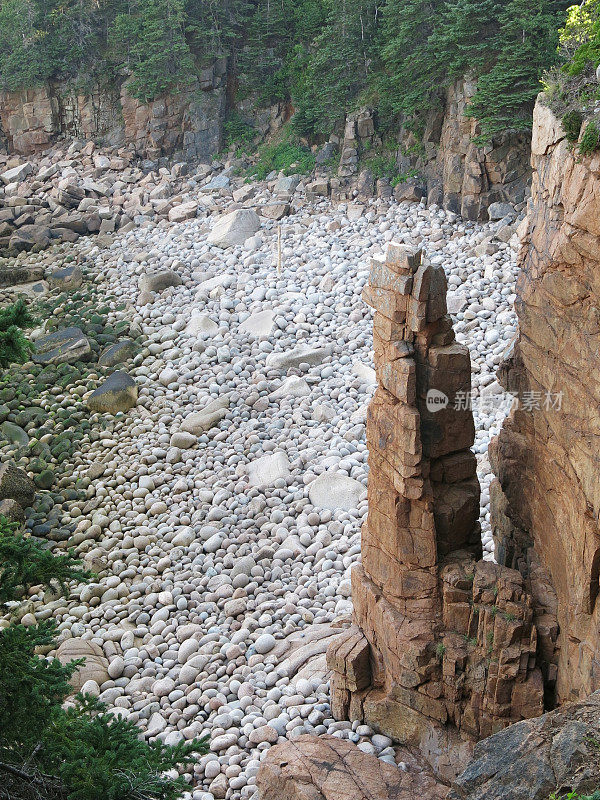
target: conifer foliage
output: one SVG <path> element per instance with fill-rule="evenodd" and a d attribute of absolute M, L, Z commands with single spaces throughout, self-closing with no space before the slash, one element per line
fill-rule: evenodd
<path fill-rule="evenodd" d="M 168 773 L 179 765 L 190 763 L 194 754 L 206 753 L 206 741 L 182 743 L 171 747 L 157 741 L 148 743 L 139 738 L 139 731 L 133 723 L 110 714 L 97 699 L 80 695 L 66 708 L 64 702 L 72 692 L 68 681 L 83 662 L 72 662 L 64 666 L 56 659 L 48 660 L 37 654 L 38 647 L 47 650 L 55 643 L 56 627 L 50 620 L 31 626 L 12 624 L 0 630 L 0 800 L 177 800 L 186 785 L 181 779 L 173 779 Z M 85 580 L 89 577 L 71 553 L 55 557 L 36 540 L 22 534 L 16 526 L 0 516 L 0 611 L 6 613 L 13 602 L 23 598 L 31 587 L 45 587 L 54 591 L 66 588 L 68 582 Z"/>

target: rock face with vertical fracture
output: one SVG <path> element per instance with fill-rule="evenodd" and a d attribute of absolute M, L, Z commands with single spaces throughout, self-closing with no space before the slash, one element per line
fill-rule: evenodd
<path fill-rule="evenodd" d="M 470 404 L 471 372 L 469 350 L 456 342 L 446 306 L 446 277 L 442 266 L 428 263 L 419 252 L 391 242 L 384 258 L 374 258 L 364 298 L 374 309 L 374 350 L 378 387 L 368 411 L 367 430 L 370 464 L 368 491 L 369 511 L 362 533 L 362 563 L 352 574 L 354 622 L 327 653 L 332 672 L 332 705 L 335 717 L 363 720 L 401 741 L 420 747 L 441 775 L 449 779 L 459 771 L 469 753 L 469 742 L 494 732 L 515 721 L 543 713 L 543 689 L 540 670 L 535 665 L 536 641 L 531 599 L 518 571 L 480 561 L 479 488 L 473 452 L 474 424 Z"/>

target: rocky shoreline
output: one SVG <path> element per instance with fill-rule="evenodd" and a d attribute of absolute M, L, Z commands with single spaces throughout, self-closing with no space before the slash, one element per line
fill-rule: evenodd
<path fill-rule="evenodd" d="M 5 370 L 1 391 L 2 462 L 15 464 L 33 480 L 37 496 L 27 512 L 27 528 L 57 551 L 73 545 L 97 577 L 67 598 L 33 595 L 12 612 L 26 625 L 52 615 L 59 622 L 60 646 L 47 657 L 87 656 L 83 685 L 117 713 L 139 724 L 144 736 L 170 742 L 210 735 L 210 751 L 189 775 L 193 800 L 253 797 L 260 761 L 271 746 L 310 732 L 355 741 L 363 751 L 395 765 L 399 756 L 390 740 L 365 726 L 332 720 L 324 652 L 351 611 L 349 572 L 360 556 L 360 529 L 366 513 L 367 452 L 364 426 L 367 405 L 374 389 L 371 312 L 361 299 L 371 260 L 391 239 L 424 247 L 431 262 L 445 266 L 457 339 L 470 347 L 473 370 L 474 405 L 484 552 L 491 558 L 488 444 L 507 413 L 494 372 L 517 327 L 513 311 L 517 214 L 504 206 L 493 225 L 470 224 L 434 206 L 380 200 L 332 205 L 298 180 L 279 178 L 254 186 L 222 173 L 178 198 L 152 198 L 151 213 L 130 213 L 126 203 L 112 231 L 3 261 L 7 284 L 33 276 L 27 284 L 2 290 L 5 298 L 24 291 L 39 319 L 33 361 Z M 71 330 L 58 344 L 44 337 Z"/>

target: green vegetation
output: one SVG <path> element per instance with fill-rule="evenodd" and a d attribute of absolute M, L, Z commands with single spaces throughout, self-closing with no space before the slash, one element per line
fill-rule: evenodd
<path fill-rule="evenodd" d="M 575 791 L 571 791 L 563 795 L 560 795 L 556 793 L 551 793 L 549 800 L 600 800 L 600 790 L 596 790 L 590 795 L 583 795 Z"/>
<path fill-rule="evenodd" d="M 596 117 L 596 105 L 600 99 L 600 87 L 595 73 L 600 63 L 600 0 L 584 0 L 579 4 L 569 8 L 565 24 L 559 34 L 559 48 L 561 65 L 550 71 L 544 78 L 546 102 L 561 120 L 568 141 L 574 144 L 578 141 L 583 125 L 584 129 L 578 147 L 580 155 L 589 155 L 600 146 L 599 121 Z"/>
<path fill-rule="evenodd" d="M 27 627 L 14 623 L 0 630 L 0 767 L 4 796 L 24 800 L 175 800 L 185 788 L 184 780 L 168 777 L 167 771 L 191 762 L 192 754 L 206 752 L 206 742 L 182 743 L 172 748 L 159 742 L 147 743 L 139 739 L 136 725 L 107 712 L 102 704 L 89 696 L 78 695 L 69 707 L 62 706 L 72 691 L 68 681 L 82 662 L 72 662 L 64 666 L 56 659 L 47 659 L 36 654 L 39 647 L 47 651 L 54 643 L 57 628 L 51 620 Z M 15 525 L 0 516 L 0 607 L 4 613 L 34 586 L 65 590 L 68 582 L 85 580 L 89 577 L 72 554 L 55 557 L 36 540 L 23 535 Z"/>
<path fill-rule="evenodd" d="M 0 368 L 4 368 L 14 362 L 22 363 L 27 360 L 32 349 L 31 345 L 23 333 L 22 329 L 34 325 L 34 319 L 29 313 L 24 300 L 20 299 L 0 310 Z"/>
<path fill-rule="evenodd" d="M 293 131 L 287 130 L 279 140 L 266 144 L 259 148 L 259 160 L 248 172 L 260 180 L 264 180 L 271 171 L 282 172 L 286 175 L 297 174 L 307 174 L 315 167 L 315 157 L 311 149 L 302 143 Z"/>
<path fill-rule="evenodd" d="M 600 143 L 600 129 L 597 123 L 592 120 L 587 123 L 583 134 L 579 143 L 579 152 L 583 155 L 589 155 L 599 147 Z"/>
<path fill-rule="evenodd" d="M 558 29 L 564 24 L 568 0 L 324 0 L 4 0 L 0 5 L 0 85 L 13 90 L 61 78 L 87 90 L 95 83 L 113 85 L 127 76 L 129 93 L 145 102 L 189 83 L 216 59 L 227 58 L 237 96 L 254 96 L 256 103 L 289 102 L 295 110 L 294 127 L 299 136 L 316 140 L 329 135 L 351 108 L 367 103 L 377 109 L 381 130 L 396 130 L 401 122 L 420 135 L 428 112 L 438 106 L 443 89 L 458 78 L 478 79 L 468 111 L 480 124 L 478 140 L 482 143 L 507 131 L 521 131 L 530 128 L 530 111 L 543 72 L 557 63 Z M 570 12 L 566 30 L 594 28 L 598 23 L 595 13 L 599 0 L 588 0 L 578 12 Z M 600 51 L 596 38 L 588 36 L 573 55 L 573 70 L 597 61 Z"/>
<path fill-rule="evenodd" d="M 565 113 L 562 118 L 562 125 L 568 141 L 572 143 L 577 142 L 579 137 L 580 132 L 583 121 L 583 116 L 579 110 L 572 110 Z"/>

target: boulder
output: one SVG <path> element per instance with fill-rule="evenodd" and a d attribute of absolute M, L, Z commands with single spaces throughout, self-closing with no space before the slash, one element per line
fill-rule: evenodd
<path fill-rule="evenodd" d="M 291 741 L 286 741 L 271 748 L 261 765 L 256 780 L 259 800 L 352 800 L 412 800 L 422 797 L 432 800 L 441 800 L 446 796 L 448 788 L 411 764 L 405 771 L 361 750 L 352 742 L 329 735 L 316 736 L 303 735 Z"/>
<path fill-rule="evenodd" d="M 114 367 L 131 359 L 137 354 L 138 348 L 135 342 L 130 339 L 124 339 L 110 345 L 103 350 L 98 361 L 99 365 L 105 367 Z"/>
<path fill-rule="evenodd" d="M 289 215 L 291 211 L 291 207 L 289 203 L 282 202 L 280 203 L 269 203 L 260 207 L 260 215 L 267 219 L 277 221 Z"/>
<path fill-rule="evenodd" d="M 23 430 L 20 426 L 8 421 L 4 421 L 0 426 L 1 436 L 19 447 L 26 447 L 29 443 L 29 437 L 25 430 Z"/>
<path fill-rule="evenodd" d="M 18 252 L 36 250 L 43 250 L 49 246 L 53 235 L 47 226 L 31 224 L 33 225 L 24 225 L 12 234 L 10 238 L 9 247 Z"/>
<path fill-rule="evenodd" d="M 0 266 L 0 288 L 38 281 L 44 279 L 44 269 L 43 265 L 34 265 L 12 264 L 10 265 L 4 265 Z"/>
<path fill-rule="evenodd" d="M 249 464 L 247 468 L 248 480 L 251 486 L 261 488 L 271 486 L 279 479 L 285 479 L 290 476 L 289 461 L 285 452 L 275 452 L 256 459 Z"/>
<path fill-rule="evenodd" d="M 193 412 L 186 417 L 181 426 L 181 430 L 198 436 L 216 425 L 226 416 L 230 403 L 229 397 L 225 395 L 210 402 L 200 411 Z"/>
<path fill-rule="evenodd" d="M 51 288 L 56 288 L 62 291 L 68 291 L 78 288 L 82 285 L 83 279 L 82 271 L 79 266 L 75 264 L 71 264 L 64 267 L 53 270 L 48 277 L 48 282 Z"/>
<path fill-rule="evenodd" d="M 237 209 L 218 220 L 214 225 L 208 237 L 209 244 L 223 248 L 233 247 L 237 245 L 242 245 L 247 239 L 255 234 L 261 227 L 260 219 L 253 209 Z"/>
<path fill-rule="evenodd" d="M 123 371 L 118 371 L 111 374 L 89 397 L 87 401 L 88 408 L 93 412 L 115 414 L 119 412 L 126 412 L 137 404 L 138 396 L 138 387 L 133 378 Z"/>
<path fill-rule="evenodd" d="M 43 365 L 69 363 L 73 363 L 87 359 L 91 352 L 90 344 L 87 338 L 79 328 L 73 327 L 55 332 L 39 338 L 35 341 L 32 359 L 34 363 Z"/>
<path fill-rule="evenodd" d="M 297 367 L 303 363 L 314 365 L 322 363 L 333 351 L 333 347 L 330 345 L 315 348 L 305 344 L 301 344 L 295 348 L 285 353 L 270 353 L 265 360 L 267 368 L 283 370 L 293 367 Z"/>
<path fill-rule="evenodd" d="M 514 206 L 509 203 L 503 202 L 494 202 L 488 208 L 488 216 L 490 221 L 495 221 L 503 219 L 506 217 L 516 217 L 516 212 Z"/>
<path fill-rule="evenodd" d="M 182 222 L 196 217 L 198 209 L 198 203 L 195 201 L 190 201 L 176 206 L 169 211 L 168 216 L 169 221 L 175 223 Z"/>
<path fill-rule="evenodd" d="M 16 166 L 6 171 L 0 175 L 0 178 L 5 185 L 21 182 L 33 172 L 33 167 L 31 163 L 27 162 L 24 164 Z"/>
<path fill-rule="evenodd" d="M 240 324 L 239 331 L 246 333 L 252 338 L 261 338 L 269 336 L 273 329 L 275 316 L 275 312 L 271 310 L 265 310 L 253 314 Z"/>
<path fill-rule="evenodd" d="M 36 492 L 36 488 L 33 482 L 24 471 L 18 468 L 13 463 L 4 463 L 0 468 L 0 500 L 15 500 L 22 508 L 26 508 L 32 505 Z"/>
<path fill-rule="evenodd" d="M 340 509 L 348 510 L 357 508 L 360 501 L 366 497 L 367 490 L 360 482 L 338 472 L 328 471 L 317 477 L 309 486 L 309 497 L 312 504 L 317 507 L 331 510 Z"/>
<path fill-rule="evenodd" d="M 196 313 L 191 316 L 189 321 L 186 326 L 185 331 L 189 335 L 202 338 L 206 338 L 216 335 L 219 325 L 205 313 Z"/>
<path fill-rule="evenodd" d="M 291 196 L 296 190 L 300 182 L 300 176 L 298 175 L 284 176 L 286 175 L 280 175 L 275 184 L 273 191 L 278 195 L 286 195 Z"/>
<path fill-rule="evenodd" d="M 473 760 L 453 784 L 448 800 L 522 800 L 546 800 L 550 797 L 566 797 L 571 792 L 577 797 L 593 795 L 600 784 L 600 765 L 597 757 L 600 738 L 600 690 L 585 700 L 570 704 L 538 718 L 517 723 L 475 745 Z"/>
<path fill-rule="evenodd" d="M 24 524 L 26 520 L 26 515 L 22 506 L 16 501 L 12 499 L 5 499 L 0 501 L 0 517 L 4 517 L 9 523 L 16 523 L 20 525 Z"/>
<path fill-rule="evenodd" d="M 75 692 L 79 692 L 87 681 L 93 681 L 100 686 L 110 679 L 108 671 L 108 661 L 99 645 L 93 642 L 79 638 L 71 638 L 63 641 L 57 649 L 56 656 L 60 663 L 64 665 L 76 660 L 85 659 L 85 663 L 73 674 L 70 683 Z"/>
<path fill-rule="evenodd" d="M 144 275 L 139 280 L 139 289 L 141 293 L 152 292 L 160 292 L 169 287 L 176 287 L 182 285 L 182 279 L 180 275 L 172 270 L 167 269 L 161 271 Z"/>

